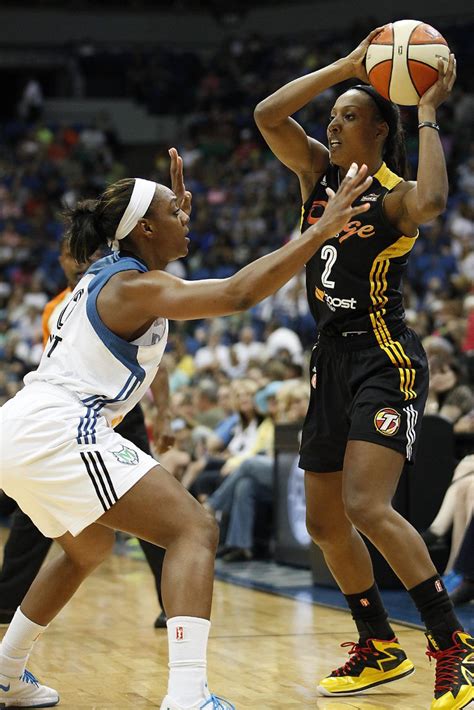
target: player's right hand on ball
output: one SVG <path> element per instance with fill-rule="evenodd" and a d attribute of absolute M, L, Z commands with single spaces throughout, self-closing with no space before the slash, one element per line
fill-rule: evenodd
<path fill-rule="evenodd" d="M 370 207 L 370 203 L 364 203 L 353 207 L 352 203 L 369 188 L 372 182 L 372 176 L 367 176 L 367 166 L 364 164 L 359 168 L 356 163 L 352 163 L 345 177 L 342 181 L 336 193 L 330 188 L 325 188 L 328 195 L 328 202 L 323 215 L 312 229 L 317 228 L 319 234 L 323 233 L 326 238 L 330 238 L 336 235 L 349 222 L 357 215 L 367 211 Z"/>
<path fill-rule="evenodd" d="M 345 59 L 350 63 L 352 76 L 359 78 L 362 81 L 368 84 L 369 82 L 368 76 L 365 67 L 365 57 L 369 46 L 378 34 L 383 30 L 385 26 L 375 28 Z"/>

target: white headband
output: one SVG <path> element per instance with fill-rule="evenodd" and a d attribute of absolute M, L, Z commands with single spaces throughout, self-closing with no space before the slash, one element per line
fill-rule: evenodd
<path fill-rule="evenodd" d="M 115 238 L 109 242 L 109 246 L 116 252 L 119 248 L 118 242 L 127 236 L 146 213 L 154 197 L 156 186 L 155 182 L 139 178 L 135 178 L 135 182 L 129 203 L 126 208 L 115 233 Z"/>

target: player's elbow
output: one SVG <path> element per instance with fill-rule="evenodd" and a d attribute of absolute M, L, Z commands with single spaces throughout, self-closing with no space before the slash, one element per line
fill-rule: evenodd
<path fill-rule="evenodd" d="M 447 195 L 440 193 L 438 194 L 431 194 L 428 199 L 419 206 L 419 211 L 422 217 L 420 221 L 422 223 L 428 222 L 438 217 L 446 210 L 447 202 Z"/>
<path fill-rule="evenodd" d="M 267 98 L 258 103 L 254 111 L 254 119 L 256 123 L 259 128 L 270 128 L 276 125 L 272 121 L 272 116 L 273 112 Z"/>

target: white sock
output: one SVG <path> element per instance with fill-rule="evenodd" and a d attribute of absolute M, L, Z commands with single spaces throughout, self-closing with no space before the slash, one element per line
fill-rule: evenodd
<path fill-rule="evenodd" d="M 0 675 L 10 678 L 19 678 L 25 669 L 28 658 L 35 642 L 47 627 L 35 623 L 29 620 L 18 607 L 10 624 L 0 645 Z"/>
<path fill-rule="evenodd" d="M 169 669 L 168 696 L 184 708 L 188 708 L 203 700 L 208 699 L 210 695 L 207 686 L 207 644 L 210 628 L 210 621 L 195 617 L 179 616 L 167 620 L 169 652 Z"/>

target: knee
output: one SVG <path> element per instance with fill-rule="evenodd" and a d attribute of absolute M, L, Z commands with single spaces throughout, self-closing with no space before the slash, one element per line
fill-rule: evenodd
<path fill-rule="evenodd" d="M 321 548 L 336 546 L 342 543 L 350 534 L 351 526 L 348 520 L 344 520 L 341 524 L 334 520 L 323 516 L 311 516 L 307 514 L 306 519 L 306 524 L 308 532 L 313 542 Z"/>
<path fill-rule="evenodd" d="M 203 507 L 202 506 L 200 514 L 190 530 L 193 539 L 198 540 L 200 544 L 213 551 L 217 550 L 219 538 L 219 527 L 214 515 Z"/>
<path fill-rule="evenodd" d="M 354 495 L 344 501 L 345 507 L 346 515 L 356 529 L 370 537 L 374 530 L 378 528 L 383 520 L 389 514 L 389 507 L 385 506 L 365 495 Z"/>
<path fill-rule="evenodd" d="M 251 473 L 253 468 L 253 463 L 252 458 L 243 461 L 240 465 L 238 469 L 238 470 L 241 475 L 245 475 Z"/>
<path fill-rule="evenodd" d="M 254 480 L 248 477 L 243 477 L 238 480 L 235 486 L 234 495 L 234 499 L 241 500 L 247 498 L 252 495 L 254 488 Z"/>

